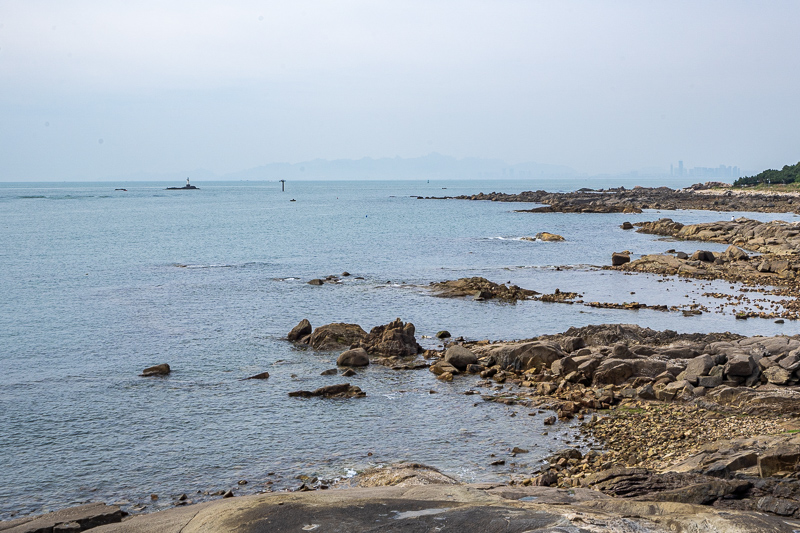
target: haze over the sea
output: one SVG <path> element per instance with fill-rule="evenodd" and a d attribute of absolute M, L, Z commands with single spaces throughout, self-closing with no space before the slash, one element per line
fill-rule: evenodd
<path fill-rule="evenodd" d="M 800 2 L 528 2 L 516 1 L 290 2 L 123 2 L 6 0 L 0 4 L 0 131 L 0 182 L 178 178 L 271 179 L 283 169 L 311 179 L 400 178 L 412 173 L 408 163 L 440 154 L 466 169 L 455 177 L 488 178 L 487 163 L 498 178 L 611 174 L 670 175 L 670 168 L 737 166 L 744 175 L 797 162 L 800 133 L 796 89 L 800 83 L 800 34 L 796 31 Z M 327 160 L 325 173 L 303 163 Z"/>

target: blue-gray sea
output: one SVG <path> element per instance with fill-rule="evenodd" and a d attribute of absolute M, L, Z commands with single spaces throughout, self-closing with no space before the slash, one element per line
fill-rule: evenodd
<path fill-rule="evenodd" d="M 358 323 L 366 330 L 399 317 L 416 325 L 417 336 L 424 348 L 436 348 L 435 332 L 444 329 L 467 339 L 521 339 L 589 324 L 629 323 L 684 332 L 734 331 L 745 334 L 777 334 L 795 327 L 766 320 L 735 320 L 732 313 L 685 317 L 680 313 L 613 310 L 529 301 L 512 304 L 434 298 L 425 287 L 431 282 L 476 275 L 547 293 L 557 289 L 580 292 L 586 300 L 678 305 L 705 301 L 702 292 L 731 291 L 729 283 L 657 282 L 655 276 L 618 274 L 593 267 L 609 264 L 612 251 L 630 250 L 635 255 L 678 249 L 723 249 L 720 245 L 668 242 L 619 228 L 619 224 L 668 216 L 685 223 L 728 219 L 732 214 L 706 211 L 648 212 L 641 214 L 537 214 L 513 212 L 530 204 L 416 199 L 425 196 L 646 185 L 684 186 L 688 181 L 574 180 L 515 181 L 289 182 L 284 193 L 276 182 L 200 182 L 196 191 L 165 191 L 166 183 L 0 183 L 0 519 L 91 501 L 124 502 L 151 510 L 171 505 L 177 494 L 234 488 L 238 494 L 300 486 L 299 474 L 328 479 L 348 476 L 369 466 L 407 460 L 429 464 L 465 481 L 499 480 L 535 468 L 546 454 L 573 437 L 570 425 L 559 425 L 543 436 L 542 415 L 526 416 L 528 408 L 504 406 L 462 394 L 477 381 L 469 376 L 441 384 L 428 370 L 396 371 L 374 364 L 348 380 L 368 393 L 366 398 L 343 401 L 289 398 L 287 392 L 343 382 L 341 377 L 319 375 L 335 365 L 337 353 L 299 350 L 283 338 L 304 317 L 315 327 L 332 322 Z M 138 378 L 142 368 L 168 362 L 174 371 L 165 379 Z M 505 458 L 513 445 L 532 450 L 499 466 L 489 466 L 492 454 Z M 566 242 L 532 242 L 520 239 L 544 231 L 561 234 Z M 350 272 L 339 284 L 308 285 L 308 279 Z M 266 381 L 241 379 L 266 370 L 272 376 Z M 794 216 L 735 213 L 765 220 Z"/>

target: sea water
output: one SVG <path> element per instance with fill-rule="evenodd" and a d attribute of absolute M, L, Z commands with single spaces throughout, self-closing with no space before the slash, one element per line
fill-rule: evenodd
<path fill-rule="evenodd" d="M 736 292 L 730 283 L 690 281 L 604 271 L 613 251 L 630 250 L 635 256 L 674 248 L 723 250 L 724 245 L 675 242 L 620 229 L 619 224 L 668 217 L 687 223 L 729 219 L 732 213 L 647 211 L 639 215 L 516 213 L 532 204 L 416 199 L 494 191 L 557 190 L 650 183 L 590 180 L 418 182 L 289 182 L 284 193 L 276 182 L 197 183 L 199 191 L 167 191 L 162 183 L 74 183 L 0 184 L 0 519 L 89 501 L 128 502 L 151 510 L 169 506 L 178 494 L 234 488 L 239 493 L 300 486 L 299 475 L 329 479 L 345 477 L 366 467 L 407 460 L 429 464 L 464 481 L 503 480 L 511 473 L 531 472 L 550 451 L 565 446 L 571 427 L 558 424 L 544 436 L 543 415 L 527 416 L 530 409 L 487 402 L 463 392 L 476 388 L 474 376 L 441 383 L 428 371 L 396 371 L 374 364 L 348 380 L 368 393 L 365 398 L 344 401 L 289 398 L 287 392 L 343 382 L 344 378 L 319 374 L 335 365 L 337 353 L 300 349 L 283 338 L 304 317 L 315 327 L 333 322 L 358 323 L 366 330 L 398 318 L 415 323 L 418 339 L 425 348 L 438 348 L 435 332 L 445 329 L 466 339 L 517 340 L 588 324 L 628 323 L 683 332 L 732 331 L 745 334 L 779 334 L 792 327 L 765 320 L 736 321 L 732 313 L 691 316 L 646 310 L 630 311 L 528 301 L 515 304 L 434 298 L 426 287 L 432 282 L 476 275 L 542 292 L 577 291 L 588 301 L 681 305 L 705 301 L 702 292 Z M 139 378 L 142 368 L 166 362 L 174 369 L 168 378 Z M 533 242 L 522 239 L 543 231 L 561 234 L 566 242 Z M 499 466 L 488 465 L 515 446 L 532 450 Z M 311 286 L 307 280 L 351 272 L 338 283 Z M 764 220 L 797 220 L 791 215 L 736 213 Z M 241 380 L 268 370 L 268 380 Z"/>

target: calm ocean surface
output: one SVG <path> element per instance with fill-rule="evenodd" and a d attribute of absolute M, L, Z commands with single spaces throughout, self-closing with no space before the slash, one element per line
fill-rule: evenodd
<path fill-rule="evenodd" d="M 631 250 L 636 255 L 667 250 L 725 249 L 720 245 L 666 242 L 618 228 L 623 221 L 655 220 L 665 215 L 685 223 L 728 219 L 731 213 L 650 211 L 639 215 L 513 213 L 527 204 L 415 199 L 427 196 L 665 184 L 592 180 L 388 182 L 290 182 L 285 193 L 273 182 L 199 183 L 197 191 L 166 191 L 163 183 L 84 183 L 0 184 L 0 519 L 90 501 L 146 503 L 148 511 L 169 505 L 180 493 L 233 488 L 241 494 L 259 490 L 299 486 L 298 474 L 328 478 L 345 476 L 371 465 L 407 460 L 430 464 L 466 481 L 505 479 L 511 467 L 489 467 L 490 454 L 505 455 L 513 445 L 533 450 L 518 459 L 518 472 L 531 471 L 550 450 L 562 447 L 570 429 L 562 424 L 543 437 L 542 416 L 510 416 L 528 410 L 490 403 L 461 394 L 477 381 L 469 376 L 444 385 L 426 370 L 397 372 L 375 364 L 348 380 L 368 392 L 365 399 L 342 401 L 288 398 L 287 392 L 345 381 L 319 372 L 334 367 L 337 354 L 298 350 L 281 338 L 304 317 L 317 327 L 331 322 L 357 322 L 366 330 L 399 317 L 414 324 L 423 347 L 436 347 L 435 340 L 421 338 L 445 329 L 469 339 L 518 339 L 598 323 L 634 323 L 660 329 L 772 334 L 789 332 L 795 325 L 709 314 L 687 318 L 678 313 L 594 309 L 585 306 L 524 302 L 514 305 L 433 298 L 423 287 L 433 282 L 475 275 L 543 292 L 557 289 L 581 292 L 587 300 L 673 305 L 703 300 L 701 293 L 728 290 L 729 283 L 705 283 L 703 288 L 680 279 L 656 284 L 651 276 L 627 276 L 591 268 L 610 263 L 611 251 Z M 141 369 L 166 361 L 174 370 L 167 379 L 139 379 Z M 310 286 L 305 281 L 347 271 L 354 275 L 337 285 Z M 542 231 L 562 234 L 567 242 L 547 243 L 518 240 Z M 264 370 L 272 375 L 267 381 L 239 381 Z M 744 214 L 764 221 L 793 215 Z"/>

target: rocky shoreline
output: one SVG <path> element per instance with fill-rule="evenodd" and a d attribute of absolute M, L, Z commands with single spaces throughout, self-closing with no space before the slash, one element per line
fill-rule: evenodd
<path fill-rule="evenodd" d="M 546 435 L 555 424 L 580 422 L 570 447 L 558 451 L 536 466 L 522 460 L 529 451 L 517 447 L 490 463 L 508 469 L 508 483 L 463 484 L 437 469 L 415 464 L 393 465 L 366 471 L 337 487 L 320 480 L 306 479 L 294 490 L 232 498 L 232 490 L 211 494 L 216 500 L 192 504 L 184 494 L 173 509 L 129 517 L 118 506 L 96 503 L 0 523 L 0 532 L 19 533 L 92 530 L 97 532 L 286 531 L 431 531 L 442 525 L 454 530 L 507 531 L 751 531 L 800 531 L 800 335 L 745 337 L 729 333 L 681 334 L 622 324 L 588 326 L 518 341 L 467 341 L 440 330 L 441 349 L 426 350 L 417 342 L 415 326 L 399 319 L 366 332 L 357 324 L 333 323 L 314 328 L 308 320 L 301 321 L 286 337 L 302 349 L 340 352 L 336 368 L 323 372 L 355 377 L 362 367 L 377 363 L 398 371 L 430 371 L 431 377 L 484 402 L 525 407 Z M 622 226 L 679 241 L 705 241 L 730 245 L 724 253 L 701 250 L 648 255 L 631 260 L 631 252 L 615 253 L 609 269 L 702 279 L 722 279 L 772 291 L 780 308 L 741 312 L 739 318 L 799 319 L 800 313 L 800 224 L 740 220 L 687 225 L 665 219 Z M 644 209 L 702 209 L 723 211 L 800 212 L 799 194 L 748 194 L 701 186 L 690 189 L 646 188 L 577 191 L 573 193 L 524 192 L 516 195 L 497 193 L 463 196 L 456 199 L 542 203 L 531 212 L 603 213 L 640 213 Z M 431 284 L 435 296 L 509 302 L 527 300 L 606 307 L 699 313 L 708 309 L 627 303 L 584 302 L 578 293 L 557 290 L 551 295 L 475 277 Z M 348 382 L 289 393 L 290 397 L 322 402 L 357 401 L 370 393 Z M 166 364 L 144 369 L 142 377 L 167 376 L 171 370 Z M 311 284 L 337 283 L 333 276 Z M 246 379 L 269 379 L 268 371 Z M 541 233 L 540 240 L 557 240 Z"/>
<path fill-rule="evenodd" d="M 686 189 L 671 189 L 667 187 L 649 188 L 639 186 L 629 189 L 623 187 L 597 190 L 585 188 L 574 192 L 558 193 L 543 191 L 527 191 L 515 194 L 493 192 L 451 197 L 417 197 L 421 199 L 452 199 L 482 201 L 540 203 L 546 206 L 524 210 L 518 212 L 550 213 L 554 212 L 573 213 L 640 213 L 645 209 L 675 210 L 686 209 L 727 211 L 772 212 L 770 213 L 800 212 L 800 194 L 794 193 L 747 192 L 731 189 L 720 183 L 714 186 L 698 184 Z"/>
<path fill-rule="evenodd" d="M 464 485 L 432 468 L 406 464 L 364 471 L 340 490 L 323 490 L 325 485 L 304 482 L 296 491 L 240 497 L 232 505 L 224 494 L 219 500 L 192 505 L 177 501 L 177 509 L 125 518 L 118 507 L 98 504 L 0 524 L 0 530 L 17 533 L 39 531 L 259 531 L 267 522 L 274 531 L 288 530 L 313 507 L 335 501 L 330 517 L 350 506 L 360 507 L 370 500 L 379 506 L 407 504 L 417 512 L 431 508 L 451 525 L 468 509 L 475 519 L 489 519 L 486 531 L 510 531 L 490 525 L 497 506 L 524 512 L 552 513 L 552 519 L 591 531 L 629 531 L 634 523 L 644 531 L 691 531 L 712 519 L 719 521 L 719 531 L 791 531 L 800 521 L 800 336 L 745 337 L 728 333 L 686 334 L 618 324 L 572 328 L 558 335 L 545 335 L 521 341 L 452 341 L 439 350 L 422 351 L 414 338 L 414 326 L 399 319 L 367 333 L 351 324 L 329 324 L 310 331 L 303 320 L 295 329 L 304 332 L 291 342 L 302 343 L 325 337 L 324 350 L 364 350 L 368 364 L 388 358 L 411 369 L 421 357 L 433 361 L 424 365 L 438 380 L 464 386 L 487 402 L 528 407 L 530 416 L 540 417 L 544 434 L 550 426 L 575 419 L 581 421 L 573 446 L 556 452 L 539 468 L 519 461 L 529 451 L 516 447 L 491 464 L 506 465 L 511 477 L 507 483 Z M 368 525 L 383 516 L 369 511 L 347 531 L 372 531 Z M 355 401 L 346 384 L 319 401 Z M 402 487 L 425 487 L 432 499 L 423 505 L 414 491 L 401 491 Z M 305 514 L 281 516 L 278 507 L 299 504 Z M 346 339 L 330 332 L 359 331 L 357 338 Z M 463 494 L 463 500 L 452 503 L 444 494 Z M 653 513 L 629 513 L 641 504 Z M 326 521 L 316 515 L 300 526 Z M 589 517 L 598 528 L 586 529 Z M 228 512 L 231 520 L 218 520 Z M 351 369 L 344 360 L 339 367 Z M 657 516 L 670 516 L 662 523 Z"/>

